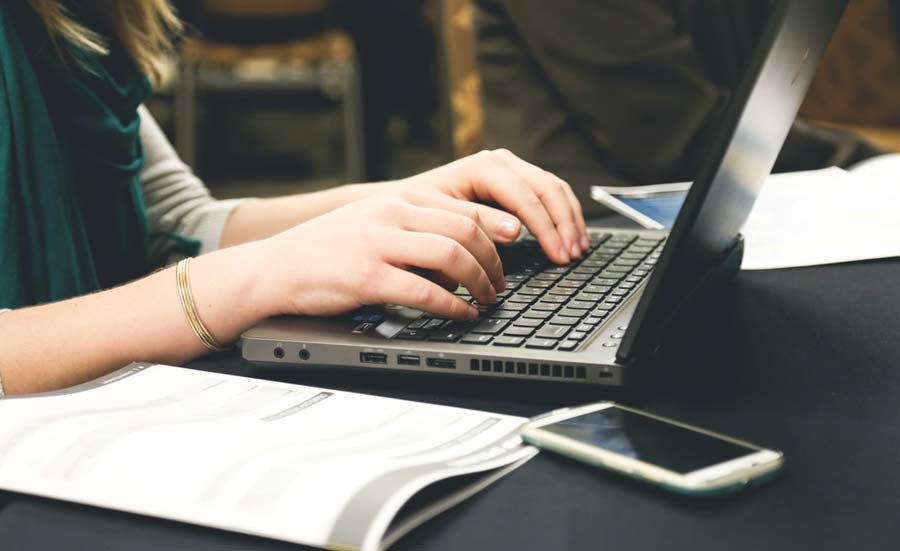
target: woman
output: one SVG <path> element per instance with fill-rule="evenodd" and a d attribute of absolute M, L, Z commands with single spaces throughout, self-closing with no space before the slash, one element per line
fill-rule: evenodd
<path fill-rule="evenodd" d="M 280 314 L 333 315 L 368 304 L 399 303 L 458 320 L 476 317 L 476 309 L 447 290 L 461 283 L 481 302 L 492 302 L 505 283 L 494 243 L 513 241 L 525 223 L 553 262 L 565 263 L 582 254 L 589 245 L 580 206 L 566 183 L 504 151 L 484 152 L 404 180 L 366 185 L 349 185 L 322 192 L 267 200 L 217 202 L 179 160 L 141 103 L 156 80 L 179 22 L 166 0 L 108 0 L 102 1 L 16 0 L 0 3 L 0 211 L 0 308 L 12 309 L 0 314 L 0 379 L 7 395 L 61 388 L 102 375 L 136 359 L 179 364 L 235 341 L 241 332 L 266 317 Z M 197 258 L 145 275 L 174 256 L 191 257 Z M 431 272 L 430 280 L 416 273 Z"/>

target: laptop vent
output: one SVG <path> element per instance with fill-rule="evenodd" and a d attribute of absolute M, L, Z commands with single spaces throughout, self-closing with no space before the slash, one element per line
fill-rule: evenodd
<path fill-rule="evenodd" d="M 551 378 L 572 379 L 585 379 L 587 370 L 585 366 L 580 366 L 560 364 L 533 363 L 493 360 L 470 359 L 470 371 L 476 371 L 534 376 Z"/>

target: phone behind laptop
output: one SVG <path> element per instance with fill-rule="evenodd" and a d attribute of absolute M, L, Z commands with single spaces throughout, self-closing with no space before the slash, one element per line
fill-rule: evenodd
<path fill-rule="evenodd" d="M 584 406 L 561 409 L 534 419 L 522 429 L 522 438 L 527 442 L 583 462 L 635 478 L 677 493 L 696 496 L 725 494 L 740 490 L 748 485 L 764 482 L 780 472 L 785 461 L 780 451 L 766 449 L 744 441 L 610 402 L 602 402 Z"/>

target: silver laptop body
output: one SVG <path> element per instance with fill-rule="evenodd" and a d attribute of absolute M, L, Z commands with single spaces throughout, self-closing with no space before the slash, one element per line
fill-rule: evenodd
<path fill-rule="evenodd" d="M 560 268 L 537 261 L 507 281 L 519 285 L 472 325 L 449 325 L 405 308 L 369 309 L 334 318 L 281 317 L 267 320 L 243 334 L 243 357 L 252 361 L 290 366 L 308 365 L 440 373 L 484 377 L 555 381 L 565 383 L 620 386 L 632 378 L 633 369 L 655 353 L 668 330 L 679 324 L 677 313 L 722 274 L 738 270 L 742 243 L 740 230 L 777 156 L 829 40 L 845 8 L 847 0 L 783 0 L 775 6 L 742 82 L 723 114 L 704 161 L 671 232 L 591 228 L 595 246 L 583 261 L 618 268 L 616 284 L 598 274 L 577 274 L 580 264 Z M 528 312 L 540 302 L 549 314 L 531 333 L 513 330 L 523 319 L 519 305 L 535 296 Z M 574 285 L 578 295 L 564 296 L 564 282 Z M 549 299 L 549 289 L 556 289 L 565 300 Z M 527 287 L 540 275 L 548 285 Z M 574 311 L 582 314 L 573 326 Z M 620 283 L 634 283 L 621 290 Z"/>

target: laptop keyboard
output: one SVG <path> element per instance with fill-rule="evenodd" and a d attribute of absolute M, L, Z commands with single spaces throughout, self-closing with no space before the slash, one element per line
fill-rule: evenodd
<path fill-rule="evenodd" d="M 482 313 L 479 319 L 469 322 L 451 321 L 426 314 L 410 323 L 394 339 L 440 342 L 458 342 L 474 345 L 572 351 L 623 303 L 650 274 L 657 261 L 665 239 L 634 234 L 591 234 L 591 249 L 581 259 L 566 266 L 557 266 L 549 262 L 536 240 L 528 239 L 501 250 L 507 287 L 498 297 L 497 304 L 481 305 L 474 301 L 466 289 L 461 287 L 455 294 L 472 302 Z"/>

